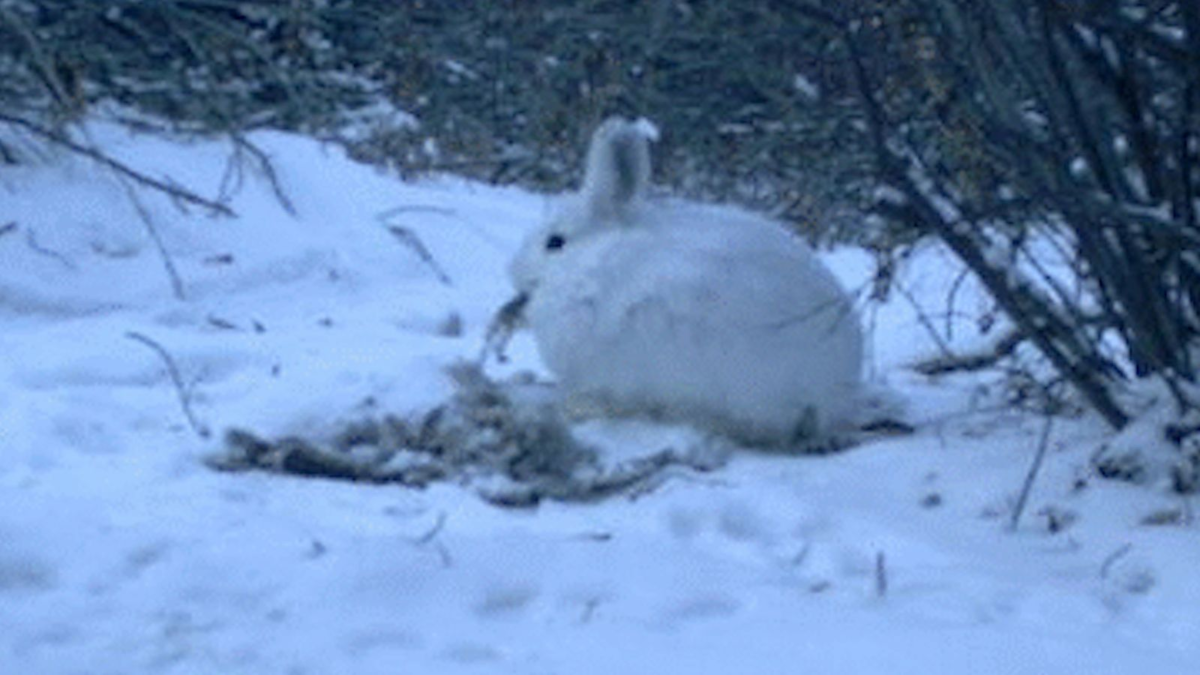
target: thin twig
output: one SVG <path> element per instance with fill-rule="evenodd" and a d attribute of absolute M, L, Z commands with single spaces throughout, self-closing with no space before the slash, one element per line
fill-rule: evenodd
<path fill-rule="evenodd" d="M 67 89 L 63 84 L 51 62 L 42 47 L 41 42 L 21 16 L 9 10 L 7 4 L 0 4 L 0 18 L 7 27 L 17 33 L 24 42 L 33 63 L 42 79 L 53 96 L 60 105 L 67 106 L 71 101 Z"/>
<path fill-rule="evenodd" d="M 143 186 L 159 191 L 183 202 L 201 207 L 213 214 L 229 217 L 235 216 L 234 211 L 225 205 L 203 197 L 185 188 L 153 178 L 115 159 L 95 148 L 83 145 L 72 140 L 64 134 L 25 119 L 0 112 L 0 121 L 15 126 L 20 127 L 52 143 L 62 146 L 75 153 L 86 157 Z"/>
<path fill-rule="evenodd" d="M 433 271 L 439 282 L 447 286 L 453 286 L 453 282 L 418 236 L 409 229 L 399 225 L 387 225 L 387 230 L 406 246 L 415 252 L 422 261 Z"/>
<path fill-rule="evenodd" d="M 157 354 L 164 363 L 177 393 L 180 405 L 189 425 L 200 438 L 207 439 L 211 434 L 209 428 L 198 421 L 191 408 L 191 397 L 188 390 L 183 381 L 182 375 L 175 361 L 162 345 L 150 338 L 140 333 L 131 331 L 126 333 L 126 337 L 147 346 Z"/>
<path fill-rule="evenodd" d="M 68 258 L 63 254 L 43 246 L 37 241 L 35 233 L 33 229 L 26 229 L 26 242 L 29 248 L 39 254 L 54 259 L 68 269 L 72 271 L 77 271 L 77 266 Z"/>
<path fill-rule="evenodd" d="M 1130 553 L 1133 547 L 1131 543 L 1125 543 L 1106 557 L 1101 566 L 1100 573 L 1101 580 L 1108 578 L 1115 563 L 1122 558 Z"/>
<path fill-rule="evenodd" d="M 427 544 L 433 540 L 443 529 L 448 519 L 447 515 L 444 511 L 438 513 L 435 522 L 428 531 L 412 539 L 413 545 L 422 545 Z"/>
<path fill-rule="evenodd" d="M 947 293 L 946 304 L 945 329 L 947 338 L 953 341 L 953 320 L 955 316 L 955 304 L 957 295 L 963 284 L 970 275 L 970 269 L 964 266 L 956 277 Z"/>
<path fill-rule="evenodd" d="M 1013 511 L 1009 526 L 1010 531 L 1017 531 L 1019 521 L 1025 508 L 1034 483 L 1042 465 L 1048 448 L 1054 417 L 1047 412 L 1041 434 L 1037 451 L 1033 462 L 1026 476 L 1016 504 Z"/>
<path fill-rule="evenodd" d="M 1010 356 L 1025 339 L 1018 329 L 1012 328 L 989 346 L 977 351 L 958 354 L 952 354 L 926 359 L 912 365 L 912 370 L 927 376 L 935 376 L 958 372 L 974 372 L 992 367 L 1002 360 Z"/>
<path fill-rule="evenodd" d="M 0 226 L 0 236 L 3 236 L 15 232 L 18 228 L 16 221 L 10 221 Z"/>
<path fill-rule="evenodd" d="M 954 358 L 955 354 L 935 326 L 932 319 L 907 287 L 898 280 L 894 280 L 893 286 L 910 305 L 916 313 L 918 321 L 926 330 L 934 343 L 942 353 L 944 358 Z"/>
<path fill-rule="evenodd" d="M 415 547 L 422 547 L 431 545 L 439 557 L 441 563 L 444 568 L 448 568 L 453 566 L 453 559 L 445 545 L 440 541 L 437 540 L 438 536 L 443 530 L 448 519 L 447 515 L 444 511 L 438 513 L 435 522 L 428 531 L 409 540 Z"/>
<path fill-rule="evenodd" d="M 124 177 L 118 174 L 118 179 L 146 229 L 156 250 L 163 262 L 164 268 L 171 283 L 173 295 L 179 300 L 186 300 L 185 290 L 182 278 L 179 273 L 151 214 L 138 197 L 136 190 L 127 181 Z"/>
<path fill-rule="evenodd" d="M 289 215 L 295 216 L 297 212 L 292 202 L 283 189 L 278 175 L 270 158 L 263 150 L 239 133 L 232 133 L 231 137 L 239 157 L 242 152 L 249 153 L 257 162 L 260 169 L 278 202 Z"/>
<path fill-rule="evenodd" d="M 836 297 L 830 298 L 799 314 L 787 316 L 781 319 L 765 324 L 766 328 L 775 331 L 784 330 L 792 326 L 815 319 L 819 315 L 828 313 L 832 310 L 836 310 L 836 314 L 825 329 L 825 334 L 831 334 L 847 319 L 854 320 L 853 315 L 857 304 L 866 304 L 860 301 L 867 296 L 866 289 L 873 282 L 865 282 L 847 294 L 850 298 Z"/>
<path fill-rule="evenodd" d="M 233 195 L 240 191 L 244 183 L 244 163 L 242 159 L 242 153 L 235 144 L 234 150 L 226 158 L 225 166 L 217 192 L 217 201 L 224 203 L 230 201 Z"/>
<path fill-rule="evenodd" d="M 135 187 L 128 176 L 114 169 L 113 173 L 116 180 L 121 186 L 138 215 L 163 263 L 165 271 L 171 284 L 173 294 L 175 298 L 182 301 L 186 299 L 183 280 L 168 250 L 151 213 L 142 202 Z M 92 138 L 87 128 L 82 126 L 81 131 L 92 148 L 98 148 L 99 144 Z M 166 194 L 174 199 L 179 199 L 173 192 Z M 181 190 L 183 189 L 172 184 L 172 189 Z"/>

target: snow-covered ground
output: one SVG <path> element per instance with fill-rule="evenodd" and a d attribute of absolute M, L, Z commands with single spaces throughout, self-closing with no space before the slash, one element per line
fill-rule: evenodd
<path fill-rule="evenodd" d="M 1044 427 L 1040 417 L 997 407 L 988 375 L 927 381 L 904 366 L 932 348 L 910 305 L 902 299 L 870 312 L 872 377 L 903 401 L 917 434 L 867 443 L 835 456 L 792 457 L 744 451 L 715 473 L 678 472 L 652 490 L 584 506 L 550 503 L 526 511 L 493 508 L 463 486 L 445 483 L 423 491 L 256 473 L 218 473 L 201 461 L 220 447 L 220 431 L 236 425 L 266 434 L 317 433 L 370 411 L 419 412 L 450 395 L 445 365 L 478 355 L 491 313 L 510 296 L 504 267 L 524 232 L 546 214 L 546 198 L 447 178 L 404 184 L 304 138 L 262 134 L 253 139 L 269 152 L 297 215 L 286 214 L 261 176 L 245 174 L 231 203 L 238 217 L 220 220 L 139 191 L 185 283 L 186 300 L 178 301 L 125 185 L 85 160 L 59 158 L 41 167 L 0 167 L 0 655 L 0 673 L 820 673 L 1195 673 L 1200 666 L 1200 536 L 1195 524 L 1147 526 L 1146 516 L 1189 506 L 1162 490 L 1101 481 L 1088 474 L 1088 458 L 1106 436 L 1096 419 L 1054 421 L 1048 458 L 1018 532 L 1006 530 L 1011 508 Z M 96 125 L 91 134 L 105 149 L 146 171 L 216 195 L 227 172 L 227 143 L 182 145 Z M 949 259 L 929 250 L 904 271 L 907 289 L 936 308 L 958 272 Z M 634 421 L 599 421 L 582 430 L 612 446 L 676 442 L 687 432 Z M 130 332 L 152 340 L 174 356 L 207 440 L 187 426 L 162 358 Z M 862 254 L 841 251 L 827 259 L 849 288 L 865 283 L 869 265 Z M 530 341 L 515 341 L 506 371 L 540 368 Z M 433 265 L 387 230 L 402 226 L 427 246 Z M 969 288 L 958 301 L 965 313 L 979 309 Z"/>

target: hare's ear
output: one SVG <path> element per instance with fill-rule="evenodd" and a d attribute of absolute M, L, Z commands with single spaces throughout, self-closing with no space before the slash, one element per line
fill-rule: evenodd
<path fill-rule="evenodd" d="M 658 137 L 657 129 L 646 119 L 631 121 L 616 116 L 608 119 L 594 132 L 589 149 L 582 193 L 594 217 L 607 218 L 618 216 L 643 194 L 649 181 L 651 170 L 649 143 Z"/>

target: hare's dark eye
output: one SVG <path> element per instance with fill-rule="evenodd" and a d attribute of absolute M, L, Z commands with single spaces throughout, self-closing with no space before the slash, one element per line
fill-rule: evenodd
<path fill-rule="evenodd" d="M 551 234 L 547 239 L 545 245 L 546 250 L 551 251 L 556 251 L 561 249 L 565 246 L 566 240 L 561 234 Z"/>

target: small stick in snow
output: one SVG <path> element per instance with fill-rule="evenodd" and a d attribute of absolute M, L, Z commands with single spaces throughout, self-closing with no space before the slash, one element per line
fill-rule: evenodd
<path fill-rule="evenodd" d="M 876 596 L 882 599 L 886 597 L 888 590 L 888 578 L 885 553 L 882 551 L 878 551 L 876 556 L 875 567 L 875 586 Z"/>
<path fill-rule="evenodd" d="M 957 372 L 974 372 L 992 367 L 1012 354 L 1025 339 L 1019 330 L 1013 329 L 1003 335 L 990 346 L 978 351 L 962 354 L 943 355 L 927 359 L 913 365 L 913 370 L 923 375 L 934 376 Z"/>
<path fill-rule="evenodd" d="M 77 266 L 68 258 L 64 255 L 58 252 L 43 246 L 37 241 L 34 231 L 31 229 L 26 229 L 26 243 L 30 249 L 39 254 L 54 259 L 71 271 L 77 271 Z"/>
<path fill-rule="evenodd" d="M 277 172 L 268 154 L 241 134 L 235 132 L 230 135 L 235 148 L 236 161 L 241 162 L 243 153 L 248 154 L 254 158 L 279 204 L 289 215 L 296 216 L 297 212 L 292 202 L 283 188 Z"/>
<path fill-rule="evenodd" d="M 240 330 L 237 325 L 230 321 L 214 315 L 210 314 L 206 317 L 207 324 L 217 329 L 231 331 L 236 331 Z"/>
<path fill-rule="evenodd" d="M 437 540 L 438 535 L 441 533 L 448 519 L 445 512 L 439 512 L 433 525 L 428 531 L 409 540 L 415 546 L 420 547 L 432 545 L 438 555 L 443 567 L 446 568 L 453 566 L 453 560 L 447 548 L 442 542 Z"/>
<path fill-rule="evenodd" d="M 582 612 L 580 618 L 580 623 L 585 624 L 589 623 L 595 614 L 602 601 L 600 597 L 593 597 L 585 600 Z"/>
<path fill-rule="evenodd" d="M 806 541 L 803 545 L 799 552 L 796 553 L 791 559 L 791 564 L 796 567 L 802 566 L 806 561 L 811 551 L 811 542 Z"/>
<path fill-rule="evenodd" d="M 439 512 L 433 525 L 429 530 L 413 539 L 412 543 L 416 545 L 423 545 L 432 541 L 443 529 L 447 521 L 447 516 L 445 512 Z"/>
<path fill-rule="evenodd" d="M 18 227 L 16 221 L 10 221 L 0 226 L 0 236 L 3 236 L 12 233 L 16 231 Z"/>
<path fill-rule="evenodd" d="M 376 220 L 385 227 L 405 245 L 414 251 L 434 272 L 440 282 L 447 286 L 453 286 L 453 282 L 418 236 L 408 228 L 391 222 L 392 217 L 407 212 L 426 212 L 449 216 L 454 214 L 453 210 L 436 206 L 414 205 L 402 205 L 384 211 L 376 215 Z"/>
<path fill-rule="evenodd" d="M 439 282 L 447 286 L 453 286 L 453 282 L 428 249 L 419 238 L 412 231 L 405 227 L 397 225 L 387 225 L 388 231 L 419 256 L 422 261 L 433 271 Z"/>
<path fill-rule="evenodd" d="M 1021 517 L 1032 489 L 1033 484 L 1044 460 L 1049 443 L 1053 420 L 1052 414 L 1046 414 L 1037 452 L 1024 481 L 1022 488 L 1012 514 L 1009 526 L 1010 531 L 1016 531 Z"/>
<path fill-rule="evenodd" d="M 953 358 L 954 353 L 938 330 L 934 322 L 910 290 L 899 282 L 894 282 L 893 286 L 899 291 L 901 296 L 908 302 L 916 314 L 919 323 L 926 331 L 935 345 L 945 358 Z"/>
<path fill-rule="evenodd" d="M 1108 579 L 1112 569 L 1116 562 L 1131 552 L 1133 547 L 1131 543 L 1126 543 L 1106 557 L 1101 566 L 1100 573 L 1101 579 Z"/>
<path fill-rule="evenodd" d="M 190 426 L 199 437 L 206 439 L 210 437 L 211 433 L 209 429 L 198 421 L 191 408 L 191 398 L 184 384 L 181 373 L 174 359 L 159 343 L 140 333 L 131 331 L 126 333 L 126 337 L 147 346 L 159 356 L 165 365 L 176 390 L 182 410 Z"/>
<path fill-rule="evenodd" d="M 432 213 L 447 216 L 452 216 L 456 212 L 452 209 L 431 205 L 401 205 L 387 210 L 381 213 L 377 217 L 382 222 L 386 222 L 387 218 L 404 213 L 421 212 Z"/>
<path fill-rule="evenodd" d="M 133 186 L 117 172 L 118 181 L 126 192 L 129 200 L 134 207 L 163 263 L 165 271 L 171 284 L 173 293 L 176 299 L 185 300 L 185 290 L 183 281 L 160 233 L 157 225 L 150 211 L 142 202 Z"/>

